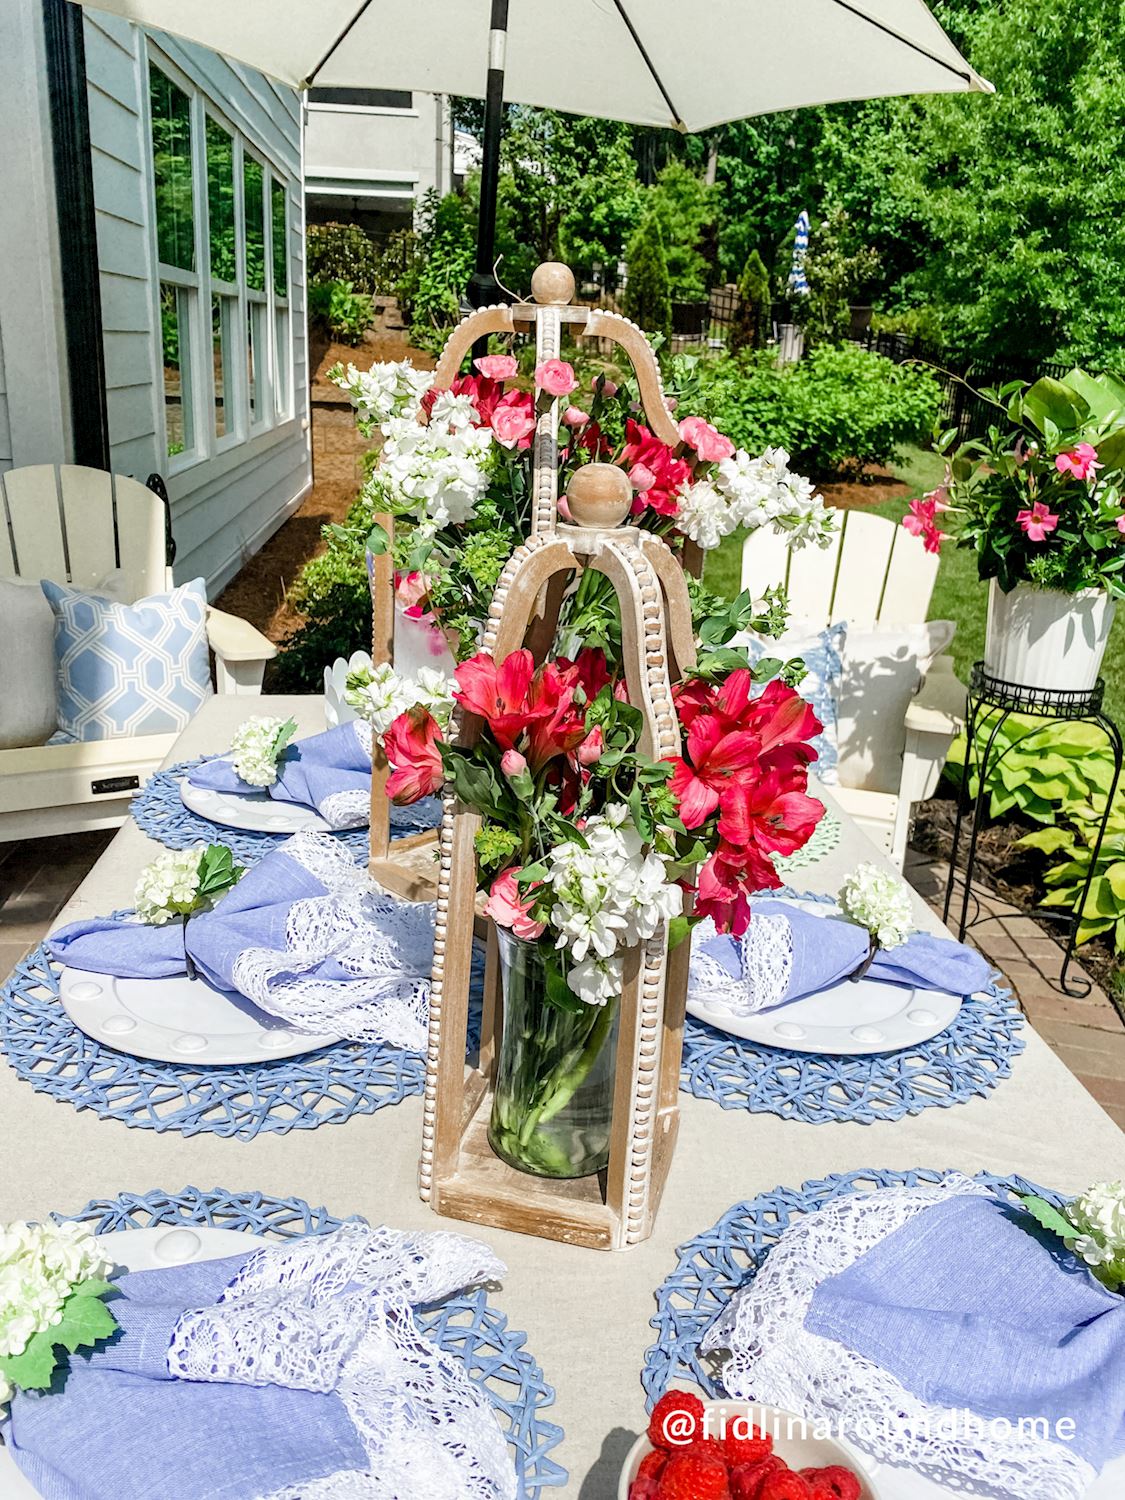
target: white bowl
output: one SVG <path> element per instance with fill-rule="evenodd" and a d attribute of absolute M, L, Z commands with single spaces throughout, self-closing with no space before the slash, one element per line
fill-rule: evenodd
<path fill-rule="evenodd" d="M 793 1469 L 842 1465 L 855 1473 L 861 1484 L 860 1500 L 884 1500 L 874 1483 L 869 1467 L 859 1460 L 853 1449 L 836 1439 L 812 1435 L 816 1423 L 779 1409 L 757 1403 L 738 1400 L 705 1400 L 704 1436 L 720 1436 L 723 1422 L 740 1417 L 750 1418 L 754 1426 L 774 1435 L 773 1450 Z M 629 1487 L 635 1479 L 642 1460 L 653 1449 L 646 1434 L 642 1434 L 633 1445 L 627 1457 L 618 1486 L 618 1500 L 628 1500 Z M 802 1433 L 803 1426 L 811 1430 Z"/>

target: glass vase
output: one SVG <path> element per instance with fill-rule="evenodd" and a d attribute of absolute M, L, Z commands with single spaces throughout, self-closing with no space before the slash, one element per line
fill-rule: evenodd
<path fill-rule="evenodd" d="M 578 1178 L 597 1173 L 609 1160 L 619 1002 L 616 997 L 602 1007 L 581 1003 L 572 1012 L 548 1001 L 547 966 L 554 952 L 545 944 L 523 940 L 497 926 L 503 996 L 503 1023 L 488 1136 L 493 1151 L 511 1166 L 533 1175 L 561 1179 Z"/>

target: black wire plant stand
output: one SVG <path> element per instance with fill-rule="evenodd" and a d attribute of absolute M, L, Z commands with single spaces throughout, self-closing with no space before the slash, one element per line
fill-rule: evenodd
<path fill-rule="evenodd" d="M 1093 882 L 1123 764 L 1123 742 L 1120 730 L 1103 709 L 1104 683 L 1100 677 L 1090 690 L 1046 689 L 1009 682 L 989 674 L 980 661 L 972 669 L 968 693 L 965 766 L 957 802 L 943 915 L 948 923 L 958 875 L 957 862 L 963 828 L 969 817 L 967 859 L 961 882 L 958 939 L 963 940 L 968 928 L 999 919 L 998 914 L 980 915 L 980 903 L 972 895 L 978 840 L 989 799 L 988 780 L 1010 750 L 1039 734 L 1052 722 L 1086 722 L 1102 729 L 1113 753 L 1114 769 L 1082 889 L 1071 912 L 1042 910 L 1041 915 L 1068 922 L 1069 928 L 1058 984 L 1063 994 L 1078 999 L 1090 994 L 1091 982 L 1067 980 L 1079 929 Z M 1001 729 L 1013 714 L 1041 720 L 993 755 Z M 976 792 L 971 791 L 975 773 Z"/>

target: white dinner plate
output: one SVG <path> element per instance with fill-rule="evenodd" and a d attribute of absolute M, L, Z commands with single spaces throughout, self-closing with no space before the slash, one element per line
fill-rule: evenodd
<path fill-rule="evenodd" d="M 689 998 L 687 1010 L 694 1017 L 724 1031 L 756 1043 L 801 1052 L 837 1055 L 864 1055 L 900 1050 L 931 1039 L 950 1026 L 960 1010 L 962 998 L 946 992 L 888 984 L 864 978 L 854 982 L 848 979 L 825 990 L 743 1017 L 734 1017 L 716 1007 L 702 1004 L 695 998 Z"/>
<path fill-rule="evenodd" d="M 300 1055 L 341 1040 L 337 1035 L 312 1035 L 295 1030 L 261 1010 L 245 997 L 216 989 L 201 977 L 191 981 L 186 975 L 157 979 L 128 979 L 64 967 L 59 978 L 59 1000 L 77 1027 L 95 1040 L 132 1056 L 170 1063 L 223 1064 L 253 1064 Z"/>
<path fill-rule="evenodd" d="M 184 1225 L 114 1232 L 98 1238 L 106 1243 L 118 1272 L 156 1269 L 192 1262 L 220 1259 L 242 1253 L 248 1254 L 272 1242 L 262 1237 L 239 1231 Z M 20 1472 L 5 1446 L 0 1441 L 0 1495 L 5 1500 L 37 1500 L 40 1494 Z"/>
<path fill-rule="evenodd" d="M 959 1013 L 963 998 L 943 991 L 885 983 L 864 977 L 854 982 L 848 979 L 798 1000 L 785 1002 L 745 1017 L 733 1017 L 718 1006 L 708 1005 L 689 995 L 687 1010 L 692 1016 L 720 1030 L 763 1045 L 800 1052 L 858 1056 L 902 1050 L 934 1038 L 947 1028 Z M 785 903 L 829 920 L 838 913 L 836 906 L 797 897 Z"/>
<path fill-rule="evenodd" d="M 329 824 L 313 809 L 302 805 L 273 799 L 265 789 L 245 792 L 223 792 L 192 786 L 186 774 L 179 781 L 181 799 L 188 810 L 217 824 L 249 832 L 288 834 L 306 831 L 331 831 Z"/>

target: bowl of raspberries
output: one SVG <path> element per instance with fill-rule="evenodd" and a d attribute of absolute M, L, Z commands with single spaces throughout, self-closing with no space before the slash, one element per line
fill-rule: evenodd
<path fill-rule="evenodd" d="M 812 1424 L 778 1409 L 741 1401 L 704 1401 L 690 1391 L 668 1391 L 653 1408 L 648 1427 L 630 1451 L 619 1483 L 618 1500 L 880 1500 L 869 1474 L 844 1445 L 834 1439 L 811 1433 Z"/>

